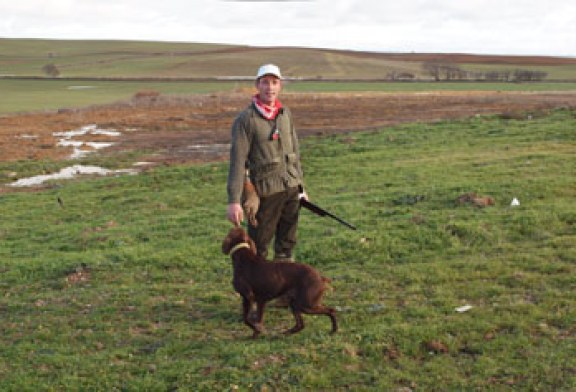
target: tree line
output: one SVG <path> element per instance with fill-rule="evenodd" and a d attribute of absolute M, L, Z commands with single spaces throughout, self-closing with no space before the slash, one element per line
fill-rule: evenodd
<path fill-rule="evenodd" d="M 484 72 L 463 70 L 455 64 L 436 61 L 424 62 L 422 66 L 424 73 L 430 76 L 436 81 L 479 81 L 502 82 L 532 82 L 543 81 L 548 75 L 546 72 L 526 69 L 506 70 L 491 70 Z M 418 78 L 413 73 L 405 72 L 390 72 L 387 76 L 387 80 L 398 81 L 404 81 L 415 80 Z M 60 71 L 55 64 L 50 63 L 42 66 L 42 71 L 49 77 L 56 78 L 60 76 Z M 320 75 L 317 79 L 323 79 Z"/>
<path fill-rule="evenodd" d="M 450 63 L 431 61 L 425 62 L 422 66 L 424 72 L 431 76 L 436 81 L 448 81 L 471 80 L 477 81 L 481 80 L 497 82 L 524 82 L 543 81 L 548 75 L 546 72 L 526 69 L 506 70 L 490 70 L 485 72 L 475 71 L 467 71 L 462 69 L 456 65 Z"/>

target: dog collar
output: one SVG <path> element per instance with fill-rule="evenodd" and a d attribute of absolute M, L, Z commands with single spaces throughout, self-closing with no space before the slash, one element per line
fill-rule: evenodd
<path fill-rule="evenodd" d="M 248 244 L 249 243 L 243 242 L 236 245 L 230 250 L 229 255 L 232 256 L 235 252 L 239 250 L 239 249 L 246 248 L 250 249 L 250 245 Z"/>

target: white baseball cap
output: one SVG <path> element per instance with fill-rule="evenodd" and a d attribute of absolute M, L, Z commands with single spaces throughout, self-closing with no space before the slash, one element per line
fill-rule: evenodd
<path fill-rule="evenodd" d="M 260 67 L 257 74 L 256 79 L 257 80 L 266 75 L 271 75 L 275 76 L 280 79 L 282 79 L 282 76 L 279 67 L 273 64 L 265 64 Z"/>

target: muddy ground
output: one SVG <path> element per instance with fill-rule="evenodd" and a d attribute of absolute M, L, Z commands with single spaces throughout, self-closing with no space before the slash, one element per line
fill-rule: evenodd
<path fill-rule="evenodd" d="M 185 97 L 139 94 L 129 101 L 80 109 L 61 109 L 57 111 L 0 116 L 0 161 L 54 159 L 69 159 L 73 147 L 58 145 L 59 139 L 54 133 L 76 129 L 94 123 L 100 128 L 119 130 L 122 136 L 90 135 L 90 142 L 114 142 L 113 146 L 96 152 L 102 154 L 136 150 L 145 152 L 139 159 L 151 162 L 170 164 L 226 160 L 227 156 L 231 124 L 234 118 L 250 101 L 250 93 L 214 94 Z M 537 115 L 559 107 L 576 108 L 576 92 L 519 93 L 515 92 L 436 92 L 432 93 L 357 93 L 283 94 L 283 103 L 291 108 L 300 137 L 373 129 L 408 122 L 431 122 L 448 119 L 459 119 L 477 115 L 498 114 L 513 118 L 526 118 L 527 114 Z"/>

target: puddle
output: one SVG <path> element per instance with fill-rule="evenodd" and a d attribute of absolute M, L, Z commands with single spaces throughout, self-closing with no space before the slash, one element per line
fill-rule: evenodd
<path fill-rule="evenodd" d="M 67 148 L 72 147 L 73 151 L 68 159 L 76 159 L 81 158 L 98 150 L 110 147 L 116 143 L 109 141 L 89 141 L 90 136 L 99 136 L 99 139 L 116 138 L 123 134 L 115 129 L 101 129 L 95 124 L 90 124 L 74 130 L 59 132 L 53 132 L 52 135 L 59 139 L 57 145 L 58 146 Z M 139 170 L 134 169 L 112 170 L 96 166 L 78 165 L 80 164 L 64 168 L 56 173 L 41 175 L 20 179 L 7 185 L 13 187 L 29 187 L 41 185 L 48 181 L 72 179 L 81 176 L 108 176 L 113 175 L 138 174 Z M 36 135 L 24 134 L 17 137 L 23 139 L 36 139 Z M 141 163 L 142 166 L 148 163 Z M 78 140 L 81 136 L 82 140 Z"/>
<path fill-rule="evenodd" d="M 53 136 L 61 138 L 57 144 L 58 146 L 67 147 L 73 147 L 73 151 L 69 158 L 70 159 L 79 159 L 98 150 L 112 146 L 114 142 L 98 142 L 75 140 L 73 139 L 77 137 L 89 135 L 95 135 L 111 137 L 117 137 L 121 136 L 121 132 L 113 129 L 100 129 L 96 124 L 91 124 L 75 130 L 60 132 L 54 132 Z"/>
<path fill-rule="evenodd" d="M 70 179 L 84 175 L 96 175 L 103 176 L 116 175 L 129 174 L 133 175 L 138 173 L 137 171 L 132 169 L 118 170 L 111 170 L 96 166 L 73 165 L 72 166 L 61 169 L 60 172 L 46 175 L 40 175 L 32 177 L 20 179 L 7 185 L 14 187 L 25 187 L 42 185 L 45 181 Z"/>
<path fill-rule="evenodd" d="M 230 144 L 197 144 L 193 145 L 189 145 L 185 147 L 180 148 L 176 153 L 187 155 L 195 155 L 193 156 L 202 155 L 224 154 L 228 154 L 230 148 Z"/>
<path fill-rule="evenodd" d="M 38 139 L 38 137 L 37 135 L 27 134 L 24 134 L 16 136 L 17 139 L 28 140 L 34 140 Z"/>
<path fill-rule="evenodd" d="M 230 144 L 198 144 L 194 145 L 189 145 L 187 148 L 191 150 L 202 152 L 228 152 L 230 148 Z"/>

